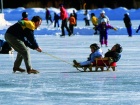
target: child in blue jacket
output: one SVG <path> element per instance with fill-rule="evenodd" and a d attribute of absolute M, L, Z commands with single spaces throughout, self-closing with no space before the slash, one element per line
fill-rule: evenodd
<path fill-rule="evenodd" d="M 95 43 L 90 45 L 91 53 L 86 61 L 80 62 L 75 61 L 77 60 L 73 60 L 74 66 L 75 67 L 83 67 L 91 65 L 91 62 L 92 64 L 95 60 L 95 58 L 98 58 L 103 57 L 103 53 L 99 46 L 97 46 L 99 45 Z"/>

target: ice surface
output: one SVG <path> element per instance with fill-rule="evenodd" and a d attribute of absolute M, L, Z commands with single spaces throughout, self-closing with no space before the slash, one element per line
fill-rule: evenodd
<path fill-rule="evenodd" d="M 71 64 L 73 59 L 80 61 L 85 61 L 90 52 L 89 46 L 91 43 L 98 42 L 99 37 L 98 35 L 94 36 L 76 36 L 61 38 L 58 36 L 40 36 L 36 36 L 36 37 L 39 44 L 43 51 L 48 53 L 39 53 L 31 49 L 31 55 L 33 68 L 34 68 L 40 71 L 40 73 L 35 75 L 33 74 L 28 75 L 27 73 L 12 73 L 12 69 L 14 61 L 16 56 L 16 52 L 11 55 L 7 55 L 0 54 L 0 88 L 0 104 L 3 105 L 119 105 L 117 104 L 124 105 L 137 105 L 140 103 L 139 98 L 140 100 L 140 92 L 139 90 L 140 78 L 139 74 L 140 72 L 139 59 L 140 61 L 139 55 L 140 57 L 139 50 L 140 52 L 139 36 L 130 37 L 122 35 L 120 36 L 109 36 L 109 47 L 102 47 L 102 50 L 105 52 L 109 49 L 116 43 L 120 43 L 123 47 L 122 58 L 117 64 L 117 71 L 113 72 L 114 71 L 106 72 L 80 72 L 73 68 Z M 22 67 L 25 68 L 24 64 L 23 62 Z M 58 59 L 51 57 L 54 56 L 58 58 Z M 67 62 L 63 62 L 63 60 Z M 53 56 L 48 55 L 50 54 Z"/>

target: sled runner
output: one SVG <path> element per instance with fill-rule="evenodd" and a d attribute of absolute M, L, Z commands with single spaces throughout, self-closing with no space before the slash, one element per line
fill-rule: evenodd
<path fill-rule="evenodd" d="M 77 70 L 86 72 L 88 68 L 89 70 L 87 71 L 91 72 L 93 72 L 92 68 L 96 68 L 95 69 L 94 71 L 98 71 L 99 67 L 101 70 L 102 71 L 104 71 L 104 68 L 106 68 L 106 72 L 107 70 L 108 72 L 111 67 L 114 72 L 117 65 L 116 62 L 112 62 L 112 59 L 110 57 L 106 57 L 104 58 L 96 58 L 95 62 L 90 65 L 81 67 L 80 65 L 76 64 L 78 62 L 73 61 L 74 65 L 73 65 Z"/>

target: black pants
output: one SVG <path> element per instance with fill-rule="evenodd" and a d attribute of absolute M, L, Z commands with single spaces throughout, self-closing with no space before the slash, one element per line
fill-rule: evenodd
<path fill-rule="evenodd" d="M 71 35 L 71 32 L 67 25 L 67 21 L 69 20 L 65 19 L 63 20 L 62 21 L 61 27 L 62 31 L 62 35 L 65 35 L 65 31 L 64 29 L 65 27 L 68 33 L 68 35 Z"/>
<path fill-rule="evenodd" d="M 47 25 L 49 20 L 51 23 L 53 22 L 51 18 L 51 17 L 47 18 L 46 19 Z"/>
<path fill-rule="evenodd" d="M 69 23 L 69 27 L 72 34 L 73 34 L 74 25 L 70 24 Z"/>

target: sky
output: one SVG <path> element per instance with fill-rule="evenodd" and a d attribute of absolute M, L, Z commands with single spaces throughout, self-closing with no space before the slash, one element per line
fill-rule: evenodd
<path fill-rule="evenodd" d="M 3 35 L 8 27 L 16 22 L 22 18 L 21 14 L 25 11 L 28 12 L 28 18 L 30 19 L 35 15 L 39 15 L 43 20 L 42 24 L 39 29 L 35 31 L 35 34 L 40 35 L 60 35 L 61 33 L 61 29 L 59 28 L 54 28 L 52 24 L 47 25 L 45 19 L 45 8 L 28 8 L 28 9 L 21 7 L 13 9 L 8 8 L 3 10 L 5 20 L 1 21 L 0 20 L 1 24 L 0 29 L 0 34 Z M 96 17 L 99 17 L 101 11 L 104 10 L 106 15 L 109 17 L 110 21 L 110 25 L 117 28 L 118 29 L 117 31 L 111 30 L 108 31 L 109 35 L 127 35 L 126 29 L 123 22 L 124 14 L 128 12 L 132 22 L 132 31 L 133 35 L 138 35 L 140 34 L 135 32 L 139 24 L 140 14 L 140 9 L 131 9 L 129 10 L 123 7 L 120 7 L 115 9 L 106 8 L 100 9 L 102 8 L 96 9 L 88 10 L 89 14 L 94 13 L 95 13 Z M 77 35 L 93 35 L 94 32 L 92 24 L 90 20 L 90 26 L 85 26 L 84 23 L 85 25 L 83 18 L 84 18 L 84 14 L 83 16 L 85 10 L 77 10 L 74 8 L 70 8 L 68 9 L 67 10 L 68 14 L 72 13 L 73 10 L 75 10 L 78 16 L 78 18 L 77 27 L 74 27 L 74 34 Z M 52 7 L 48 8 L 50 11 L 53 19 L 54 12 L 58 13 L 59 15 L 60 11 L 59 8 L 55 8 Z M 59 22 L 61 25 L 61 20 Z"/>

